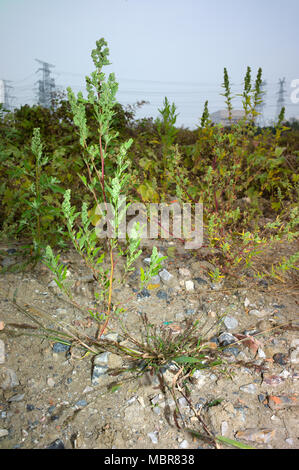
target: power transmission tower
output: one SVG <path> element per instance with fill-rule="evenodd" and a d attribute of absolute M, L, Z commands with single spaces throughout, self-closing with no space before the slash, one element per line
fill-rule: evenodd
<path fill-rule="evenodd" d="M 54 78 L 51 77 L 51 73 L 50 68 L 55 66 L 49 63 L 36 59 L 35 60 L 43 66 L 36 71 L 36 73 L 42 70 L 42 79 L 37 81 L 38 85 L 38 104 L 46 108 L 50 108 L 55 92 L 55 83 Z"/>
<path fill-rule="evenodd" d="M 278 117 L 282 109 L 285 105 L 285 94 L 286 92 L 284 87 L 285 87 L 286 80 L 284 77 L 283 79 L 279 79 L 279 90 L 277 94 L 278 96 L 277 102 L 276 119 L 278 119 Z"/>
<path fill-rule="evenodd" d="M 12 111 L 13 107 L 12 104 L 12 100 L 16 97 L 11 95 L 11 91 L 14 87 L 8 84 L 12 82 L 11 80 L 6 80 L 2 79 L 4 80 L 0 80 L 0 103 L 3 103 L 3 108 L 8 111 Z"/>

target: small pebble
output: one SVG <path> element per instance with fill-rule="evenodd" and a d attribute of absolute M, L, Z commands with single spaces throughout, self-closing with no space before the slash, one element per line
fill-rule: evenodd
<path fill-rule="evenodd" d="M 257 317 L 263 317 L 266 313 L 267 312 L 260 311 L 256 309 L 253 309 L 249 311 L 249 315 L 253 315 Z"/>
<path fill-rule="evenodd" d="M 134 396 L 130 398 L 130 399 L 126 402 L 130 405 L 136 401 L 136 396 Z"/>
<path fill-rule="evenodd" d="M 152 409 L 155 414 L 159 415 L 161 414 L 161 410 L 159 406 L 154 406 Z"/>
<path fill-rule="evenodd" d="M 57 439 L 51 443 L 47 448 L 48 449 L 64 449 L 64 443 L 59 439 Z"/>
<path fill-rule="evenodd" d="M 271 441 L 275 434 L 275 430 L 269 429 L 247 429 L 244 431 L 238 431 L 235 436 L 239 439 L 261 443 L 268 443 Z"/>
<path fill-rule="evenodd" d="M 179 398 L 178 402 L 180 406 L 184 408 L 189 406 L 187 401 L 184 397 L 180 397 L 182 398 Z"/>
<path fill-rule="evenodd" d="M 155 275 L 157 276 L 153 276 L 150 281 L 152 285 L 160 284 L 161 279 L 159 275 Z"/>
<path fill-rule="evenodd" d="M 5 344 L 3 340 L 0 340 L 0 364 L 4 364 L 5 360 Z"/>
<path fill-rule="evenodd" d="M 0 429 L 0 438 L 5 437 L 9 434 L 8 430 L 4 429 Z"/>
<path fill-rule="evenodd" d="M 259 402 L 262 403 L 266 400 L 266 395 L 263 394 L 259 394 L 258 397 Z"/>
<path fill-rule="evenodd" d="M 291 352 L 290 357 L 290 362 L 293 364 L 298 364 L 299 362 L 299 349 L 295 349 L 295 350 Z"/>
<path fill-rule="evenodd" d="M 225 353 L 230 353 L 234 355 L 235 357 L 239 355 L 240 353 L 240 349 L 236 347 L 229 347 L 225 349 Z"/>
<path fill-rule="evenodd" d="M 70 347 L 70 345 L 69 344 L 65 344 L 57 342 L 56 344 L 55 342 L 52 348 L 53 352 L 56 353 L 65 352 L 69 351 Z"/>
<path fill-rule="evenodd" d="M 109 367 L 105 366 L 95 365 L 97 366 L 94 366 L 92 377 L 92 385 L 94 386 L 99 384 L 100 382 L 100 377 L 103 376 L 107 373 Z"/>
<path fill-rule="evenodd" d="M 156 430 L 155 432 L 151 432 L 147 434 L 148 436 L 151 440 L 153 444 L 157 444 L 158 442 L 158 433 Z"/>
<path fill-rule="evenodd" d="M 193 374 L 192 375 L 191 379 L 192 383 L 196 384 L 196 387 L 197 389 L 202 387 L 205 384 L 207 376 L 206 378 L 206 376 L 203 372 L 199 370 L 195 370 Z"/>
<path fill-rule="evenodd" d="M 229 333 L 226 333 L 226 332 L 219 335 L 218 340 L 221 346 L 226 346 L 230 344 L 234 343 L 238 341 L 236 337 Z"/>
<path fill-rule="evenodd" d="M 146 288 L 143 288 L 137 295 L 137 299 L 141 299 L 150 297 L 151 294 L 150 293 Z"/>
<path fill-rule="evenodd" d="M 75 406 L 79 407 L 83 407 L 87 405 L 87 401 L 83 399 L 82 400 L 78 400 L 75 404 Z"/>
<path fill-rule="evenodd" d="M 97 355 L 94 360 L 94 365 L 107 365 L 108 363 L 110 352 L 104 352 L 104 353 Z"/>
<path fill-rule="evenodd" d="M 246 393 L 255 394 L 257 392 L 257 388 L 255 384 L 253 383 L 246 385 L 240 387 L 240 390 Z"/>
<path fill-rule="evenodd" d="M 47 379 L 47 384 L 49 387 L 53 387 L 55 386 L 55 382 L 53 378 L 51 378 L 51 377 Z"/>
<path fill-rule="evenodd" d="M 199 284 L 203 285 L 207 285 L 208 283 L 205 279 L 198 277 L 194 278 L 194 280 Z"/>
<path fill-rule="evenodd" d="M 288 361 L 288 359 L 286 355 L 282 353 L 277 353 L 273 355 L 273 359 L 275 363 L 282 365 L 286 365 Z"/>
<path fill-rule="evenodd" d="M 290 346 L 292 348 L 296 348 L 298 347 L 299 349 L 299 338 L 296 338 L 292 340 Z"/>
<path fill-rule="evenodd" d="M 22 401 L 25 395 L 24 392 L 23 394 L 19 394 L 15 395 L 8 399 L 8 402 L 18 402 Z"/>
<path fill-rule="evenodd" d="M 235 329 L 238 325 L 238 321 L 233 317 L 229 316 L 225 316 L 223 320 L 224 324 L 225 325 L 227 329 L 232 330 L 230 329 Z"/>
<path fill-rule="evenodd" d="M 194 315 L 196 312 L 196 310 L 192 309 L 186 309 L 185 312 L 186 315 Z"/>
<path fill-rule="evenodd" d="M 266 280 L 262 279 L 259 281 L 259 285 L 263 286 L 264 287 L 268 287 L 268 282 Z"/>
<path fill-rule="evenodd" d="M 185 282 L 185 286 L 187 291 L 192 292 L 190 291 L 194 291 L 194 282 L 190 280 L 189 280 Z"/>
<path fill-rule="evenodd" d="M 163 270 L 159 272 L 159 275 L 163 282 L 163 283 L 167 283 L 166 284 L 172 281 L 173 279 L 173 275 L 170 273 L 165 269 L 163 269 Z"/>
<path fill-rule="evenodd" d="M 168 296 L 166 292 L 162 290 L 158 291 L 156 295 L 158 295 L 156 296 L 162 300 L 167 300 L 168 298 Z"/>
<path fill-rule="evenodd" d="M 179 445 L 179 448 L 183 449 L 187 449 L 189 448 L 189 444 L 187 440 L 183 440 Z"/>
<path fill-rule="evenodd" d="M 3 390 L 7 390 L 15 387 L 19 385 L 19 381 L 15 372 L 11 369 L 10 368 L 2 367 L 0 370 L 0 386 Z"/>
<path fill-rule="evenodd" d="M 265 359 L 266 357 L 266 355 L 262 348 L 259 348 L 258 351 L 258 357 L 262 359 Z"/>
<path fill-rule="evenodd" d="M 52 280 L 48 285 L 49 288 L 53 288 L 57 287 L 57 282 L 56 284 L 55 280 Z M 38 294 L 38 291 L 37 292 Z"/>

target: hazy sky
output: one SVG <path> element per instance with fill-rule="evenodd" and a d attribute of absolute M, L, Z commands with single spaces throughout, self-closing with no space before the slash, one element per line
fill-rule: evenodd
<path fill-rule="evenodd" d="M 204 101 L 208 98 L 211 112 L 223 108 L 222 90 L 223 68 L 227 68 L 236 92 L 240 92 L 247 65 L 251 65 L 254 77 L 259 66 L 263 67 L 263 74 L 267 82 L 266 115 L 270 117 L 275 114 L 279 78 L 286 77 L 286 102 L 289 115 L 299 117 L 299 105 L 290 104 L 291 80 L 299 78 L 298 55 L 298 34 L 299 0 L 83 0 L 0 0 L 0 79 L 12 80 L 16 104 L 34 99 L 34 82 L 40 78 L 35 57 L 55 65 L 53 71 L 56 84 L 64 87 L 71 84 L 75 91 L 84 86 L 84 76 L 93 69 L 90 53 L 97 39 L 104 37 L 109 44 L 111 65 L 108 70 L 114 71 L 120 84 L 119 99 L 121 103 L 132 103 L 140 99 L 147 99 L 151 104 L 144 107 L 141 114 L 154 114 L 161 105 L 164 95 L 176 103 L 180 114 L 179 123 L 188 126 L 195 125 L 202 112 Z"/>

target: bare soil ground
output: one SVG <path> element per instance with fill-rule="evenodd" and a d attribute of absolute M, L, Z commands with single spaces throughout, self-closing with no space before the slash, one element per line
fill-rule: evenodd
<path fill-rule="evenodd" d="M 5 349 L 0 371 L 0 448 L 40 449 L 48 447 L 54 440 L 61 439 L 65 448 L 112 449 L 144 449 L 213 448 L 211 442 L 194 437 L 186 428 L 205 434 L 187 401 L 178 393 L 181 414 L 185 422 L 179 418 L 180 430 L 173 419 L 174 404 L 171 396 L 163 394 L 156 377 L 148 373 L 137 379 L 126 381 L 113 393 L 106 387 L 120 378 L 104 375 L 98 385 L 92 385 L 93 360 L 90 355 L 82 359 L 82 352 L 76 346 L 67 352 L 54 352 L 52 343 L 38 335 L 38 331 L 26 328 L 35 324 L 15 306 L 13 300 L 49 327 L 56 326 L 44 317 L 44 313 L 81 329 L 91 336 L 96 336 L 96 327 L 88 313 L 88 307 L 92 305 L 94 284 L 83 262 L 73 250 L 61 255 L 67 264 L 78 302 L 86 306 L 86 314 L 77 310 L 64 299 L 55 287 L 51 287 L 52 273 L 40 263 L 36 268 L 19 273 L 5 272 L 0 275 L 0 340 Z M 165 262 L 165 267 L 174 277 L 171 286 L 163 283 L 148 290 L 149 297 L 137 298 L 138 280 L 131 277 L 123 287 L 116 285 L 113 296 L 113 304 L 121 302 L 125 309 L 121 319 L 132 334 L 139 335 L 141 328 L 140 312 L 146 313 L 150 322 L 159 326 L 164 322 L 175 330 L 183 327 L 186 318 L 199 319 L 210 338 L 228 330 L 230 334 L 264 332 L 259 337 L 259 350 L 250 349 L 250 342 L 238 345 L 239 351 L 232 351 L 226 355 L 222 366 L 202 371 L 197 382 L 190 385 L 190 399 L 194 407 L 214 435 L 226 436 L 256 448 L 299 448 L 299 403 L 298 386 L 299 370 L 298 303 L 299 279 L 294 272 L 287 273 L 284 283 L 272 280 L 261 282 L 253 277 L 253 271 L 246 269 L 216 286 L 212 285 L 208 273 L 210 266 L 204 255 L 175 250 Z M 279 253 L 287 255 L 299 248 L 293 243 L 280 245 L 262 256 L 256 266 L 260 272 L 264 266 L 269 268 Z M 224 315 L 237 320 L 236 326 L 230 330 L 218 319 Z M 109 325 L 110 331 L 120 334 L 119 319 L 113 318 Z M 184 282 L 189 279 L 194 281 L 194 291 L 188 291 Z M 150 246 L 144 246 L 140 262 L 150 253 Z M 183 277 L 178 268 L 188 268 L 191 276 Z M 1 246 L 3 254 L 17 245 L 11 244 Z M 157 248 L 167 254 L 168 245 L 166 241 Z M 116 367 L 122 364 L 114 358 Z M 165 295 L 156 296 L 161 290 Z"/>

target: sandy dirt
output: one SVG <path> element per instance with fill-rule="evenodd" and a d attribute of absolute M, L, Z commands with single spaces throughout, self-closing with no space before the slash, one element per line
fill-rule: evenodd
<path fill-rule="evenodd" d="M 68 448 L 111 449 L 183 449 L 214 448 L 213 443 L 190 434 L 187 428 L 206 435 L 193 411 L 198 412 L 212 434 L 235 439 L 254 448 L 299 448 L 299 402 L 298 389 L 299 367 L 298 274 L 289 272 L 283 283 L 271 279 L 264 282 L 254 279 L 252 270 L 246 269 L 216 285 L 212 285 L 208 273 L 211 265 L 202 253 L 190 253 L 175 249 L 163 265 L 173 276 L 171 284 L 151 285 L 145 297 L 137 298 L 138 279 L 131 275 L 123 286 L 115 284 L 113 305 L 120 303 L 125 309 L 120 318 L 112 318 L 108 331 L 121 334 L 119 320 L 123 322 L 130 333 L 139 337 L 142 333 L 141 313 L 146 313 L 150 322 L 158 326 L 167 325 L 175 332 L 184 327 L 185 319 L 199 320 L 208 337 L 218 337 L 223 331 L 233 334 L 265 332 L 258 336 L 258 350 L 250 347 L 250 342 L 239 344 L 238 349 L 227 353 L 221 366 L 200 371 L 196 380 L 189 384 L 191 409 L 187 400 L 177 391 L 181 415 L 176 426 L 173 414 L 175 405 L 171 394 L 162 392 L 157 376 L 146 373 L 141 377 L 125 381 L 114 391 L 108 390 L 108 385 L 122 379 L 107 374 L 101 377 L 98 386 L 92 383 L 94 360 L 91 355 L 83 358 L 83 351 L 77 345 L 67 351 L 57 352 L 53 347 L 54 343 L 42 337 L 38 331 L 27 327 L 36 325 L 16 306 L 15 302 L 49 328 L 54 328 L 57 320 L 81 329 L 90 336 L 96 336 L 97 326 L 91 319 L 87 309 L 93 305 L 93 292 L 96 286 L 79 256 L 71 250 L 61 256 L 67 265 L 76 300 L 86 311 L 80 311 L 68 303 L 52 283 L 53 274 L 40 263 L 34 268 L 20 273 L 4 272 L 0 275 L 0 343 L 4 349 L 0 366 L 0 448 L 44 449 L 58 439 Z M 294 244 L 280 246 L 263 256 L 257 265 L 260 269 L 265 263 L 269 268 L 279 249 L 282 254 L 297 250 Z M 2 245 L 2 265 L 17 254 L 6 251 L 18 247 L 13 244 Z M 110 355 L 109 368 L 124 366 L 129 363 L 115 355 Z M 235 319 L 235 327 L 228 329 L 221 319 L 227 317 Z M 145 246 L 137 268 L 150 253 L 150 246 Z M 160 243 L 159 250 L 167 255 L 169 244 Z M 194 282 L 194 291 L 185 290 L 188 279 Z M 189 269 L 190 275 L 182 274 L 181 268 Z M 120 263 L 116 270 L 116 280 L 119 276 Z"/>

